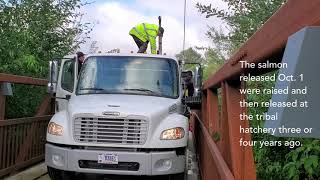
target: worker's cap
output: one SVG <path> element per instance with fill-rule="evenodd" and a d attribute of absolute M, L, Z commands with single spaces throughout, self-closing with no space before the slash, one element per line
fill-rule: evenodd
<path fill-rule="evenodd" d="M 78 58 L 84 56 L 84 53 L 79 51 L 76 53 Z"/>
<path fill-rule="evenodd" d="M 159 33 L 163 34 L 164 32 L 164 28 L 160 27 L 159 28 Z"/>

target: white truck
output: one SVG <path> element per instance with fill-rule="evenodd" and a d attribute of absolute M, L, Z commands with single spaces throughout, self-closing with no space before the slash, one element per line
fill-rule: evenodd
<path fill-rule="evenodd" d="M 50 77 L 48 89 L 56 98 L 55 113 L 48 125 L 47 134 L 47 141 L 45 149 L 45 162 L 48 168 L 49 175 L 53 180 L 70 179 L 76 173 L 85 173 L 127 175 L 145 175 L 149 176 L 162 175 L 168 175 L 173 179 L 183 179 L 185 170 L 187 141 L 188 137 L 188 119 L 184 114 L 185 104 L 184 106 L 181 79 L 181 69 L 177 60 L 168 56 L 139 54 L 93 54 L 87 56 L 79 74 L 77 57 L 70 56 L 57 60 L 50 61 Z"/>

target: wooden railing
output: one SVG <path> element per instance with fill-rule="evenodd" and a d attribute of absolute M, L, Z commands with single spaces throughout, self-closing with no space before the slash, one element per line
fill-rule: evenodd
<path fill-rule="evenodd" d="M 252 147 L 241 147 L 239 141 L 241 138 L 245 141 L 251 140 L 251 134 L 241 134 L 239 130 L 240 125 L 245 128 L 250 126 L 248 121 L 240 121 L 239 115 L 247 110 L 239 107 L 239 101 L 247 98 L 240 94 L 239 89 L 245 89 L 245 83 L 239 81 L 239 75 L 250 73 L 256 75 L 263 74 L 273 69 L 262 71 L 258 69 L 242 69 L 240 65 L 239 61 L 244 60 L 251 63 L 265 62 L 268 60 L 275 62 L 281 62 L 283 54 L 288 37 L 306 26 L 320 26 L 320 0 L 315 0 L 306 2 L 299 0 L 290 0 L 285 4 L 241 47 L 237 53 L 233 56 L 212 76 L 204 83 L 203 90 L 202 108 L 200 112 L 196 112 L 191 116 L 191 120 L 194 131 L 200 163 L 201 176 L 203 180 L 217 180 L 221 179 L 226 180 L 252 180 L 256 179 L 256 171 L 254 161 Z"/>
<path fill-rule="evenodd" d="M 18 170 L 26 167 L 31 165 L 44 159 L 44 147 L 46 139 L 46 131 L 47 125 L 49 121 L 52 116 L 47 114 L 52 114 L 52 105 L 50 96 L 48 95 L 45 96 L 42 102 L 38 107 L 35 117 L 31 117 L 15 119 L 4 119 L 5 115 L 5 101 L 6 97 L 0 94 L 0 119 L 0 178 L 11 173 L 14 173 Z M 24 84 L 42 86 L 46 86 L 47 82 L 46 80 L 28 77 L 12 75 L 0 73 L 0 84 L 4 82 L 19 84 Z"/>

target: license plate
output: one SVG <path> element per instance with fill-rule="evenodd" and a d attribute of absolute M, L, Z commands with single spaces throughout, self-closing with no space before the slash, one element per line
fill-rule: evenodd
<path fill-rule="evenodd" d="M 98 157 L 98 163 L 105 164 L 118 164 L 118 155 L 116 154 L 109 153 L 107 154 L 99 154 Z"/>

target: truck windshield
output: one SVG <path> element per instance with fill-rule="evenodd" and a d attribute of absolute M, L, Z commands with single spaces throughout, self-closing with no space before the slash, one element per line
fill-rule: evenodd
<path fill-rule="evenodd" d="M 160 96 L 172 98 L 177 98 L 179 94 L 178 69 L 177 64 L 174 60 L 163 58 L 141 57 L 105 56 L 100 56 L 96 57 L 90 57 L 87 59 L 82 67 L 80 74 L 76 93 L 77 95 L 88 94 L 132 94 L 156 96 Z"/>

